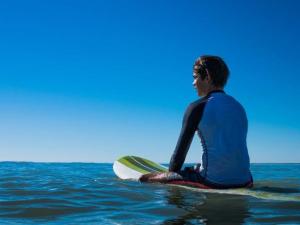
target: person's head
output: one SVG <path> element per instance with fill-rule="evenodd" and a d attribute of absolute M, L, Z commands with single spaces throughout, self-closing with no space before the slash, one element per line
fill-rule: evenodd
<path fill-rule="evenodd" d="M 193 76 L 194 78 L 193 85 L 197 90 L 199 96 L 203 96 L 207 95 L 210 91 L 217 90 L 222 90 L 226 84 L 227 80 L 229 76 L 229 70 L 227 66 L 221 57 L 215 56 L 206 55 L 198 58 L 195 62 L 193 68 Z"/>

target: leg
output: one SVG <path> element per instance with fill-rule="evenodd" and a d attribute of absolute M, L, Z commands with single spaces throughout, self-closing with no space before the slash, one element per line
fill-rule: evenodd
<path fill-rule="evenodd" d="M 165 172 L 161 173 L 152 173 L 146 174 L 141 176 L 139 180 L 141 182 L 152 182 L 167 183 L 168 181 L 177 180 L 182 180 L 183 178 L 180 174 L 173 172 Z"/>

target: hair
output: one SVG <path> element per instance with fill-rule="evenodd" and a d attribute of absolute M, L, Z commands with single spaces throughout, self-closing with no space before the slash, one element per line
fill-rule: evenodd
<path fill-rule="evenodd" d="M 201 76 L 202 81 L 209 74 L 212 80 L 213 85 L 217 87 L 222 88 L 225 86 L 229 76 L 229 70 L 226 64 L 222 58 L 217 56 L 205 55 L 200 57 L 195 61 L 193 68 L 194 73 Z"/>

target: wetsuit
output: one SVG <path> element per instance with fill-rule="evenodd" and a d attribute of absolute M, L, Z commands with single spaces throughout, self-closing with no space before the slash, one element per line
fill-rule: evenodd
<path fill-rule="evenodd" d="M 219 188 L 242 187 L 247 185 L 252 182 L 252 178 L 250 170 L 250 166 L 246 140 L 248 126 L 247 117 L 244 108 L 232 97 L 228 95 L 223 91 L 212 91 L 206 96 L 190 104 L 185 113 L 183 121 L 182 128 L 176 147 L 171 159 L 169 167 L 169 171 L 178 172 L 184 179 L 195 182 L 200 182 L 214 188 Z M 201 170 L 197 172 L 187 169 L 181 170 L 194 135 L 196 131 L 200 137 L 203 149 Z"/>

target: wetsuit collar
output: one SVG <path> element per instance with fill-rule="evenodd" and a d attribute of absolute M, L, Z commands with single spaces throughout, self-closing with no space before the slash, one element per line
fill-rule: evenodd
<path fill-rule="evenodd" d="M 214 90 L 210 92 L 206 95 L 208 96 L 214 93 L 225 93 L 224 90 Z"/>

